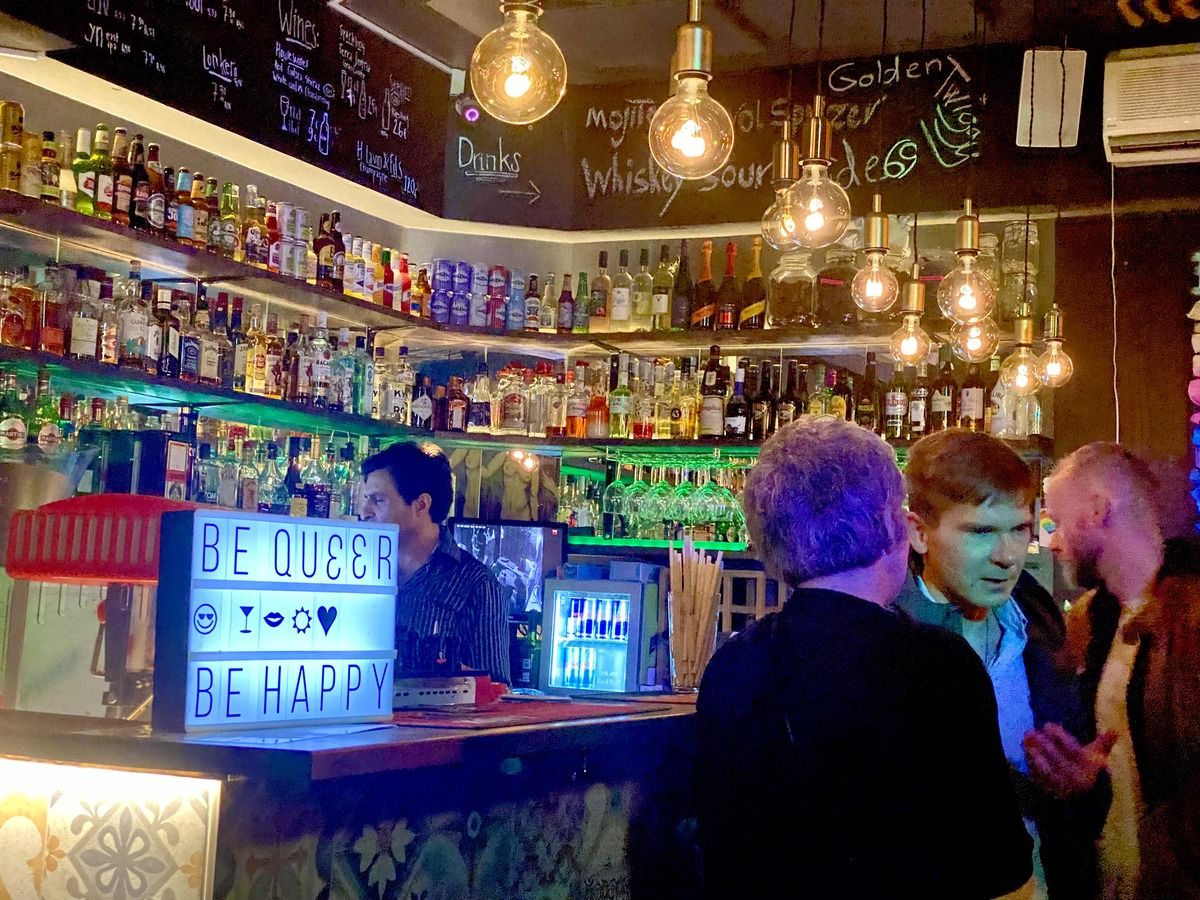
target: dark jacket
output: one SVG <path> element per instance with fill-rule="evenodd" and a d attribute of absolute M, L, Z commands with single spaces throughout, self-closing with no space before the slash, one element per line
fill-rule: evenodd
<path fill-rule="evenodd" d="M 1023 813 L 1036 823 L 1041 843 L 1041 856 L 1050 900 L 1090 900 L 1098 895 L 1099 887 L 1095 841 L 1102 830 L 1111 800 L 1111 785 L 1104 773 L 1093 790 L 1079 797 L 1060 801 L 1038 788 L 1028 776 L 1011 769 Z M 1023 656 L 1035 727 L 1052 722 L 1062 726 L 1084 745 L 1095 738 L 1095 721 L 1091 706 L 1083 697 L 1078 679 L 1064 652 L 1066 641 L 1066 620 L 1053 599 L 1029 573 L 1022 572 L 1012 596 L 1027 621 L 1027 641 Z M 962 635 L 962 617 L 954 605 L 933 603 L 923 594 L 911 574 L 896 606 L 914 619 Z"/>
<path fill-rule="evenodd" d="M 1031 843 L 1024 829 L 1001 746 L 993 690 L 984 668 L 966 642 L 860 599 L 832 591 L 795 590 L 781 612 L 767 616 L 727 642 L 708 665 L 698 697 L 697 801 L 707 897 L 718 898 L 911 898 L 957 900 L 995 897 L 1019 888 L 1031 875 Z"/>
<path fill-rule="evenodd" d="M 1152 601 L 1125 626 L 1120 639 L 1139 644 L 1127 693 L 1128 718 L 1146 814 L 1139 836 L 1142 870 L 1138 896 L 1147 900 L 1200 900 L 1200 566 L 1195 555 L 1182 544 L 1170 543 Z M 1078 661 L 1084 697 L 1093 707 L 1101 674 L 1118 627 L 1120 612 L 1118 599 L 1103 588 L 1079 600 L 1068 617 L 1068 643 Z"/>

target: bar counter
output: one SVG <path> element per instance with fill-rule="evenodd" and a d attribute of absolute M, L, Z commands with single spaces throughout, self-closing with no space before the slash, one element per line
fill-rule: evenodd
<path fill-rule="evenodd" d="M 493 727 L 346 726 L 336 735 L 331 725 L 194 735 L 153 734 L 148 727 L 7 712 L 0 714 L 0 768 L 52 763 L 44 797 L 37 796 L 38 781 L 15 770 L 0 777 L 0 809 L 42 809 L 29 817 L 42 830 L 41 897 L 69 896 L 98 879 L 125 878 L 145 897 L 425 898 L 687 896 L 692 870 L 687 797 L 694 708 L 688 703 L 636 703 L 604 717 Z M 130 788 L 121 780 L 139 777 L 175 776 L 180 787 Z M 12 854 L 0 835 L 0 853 Z"/>

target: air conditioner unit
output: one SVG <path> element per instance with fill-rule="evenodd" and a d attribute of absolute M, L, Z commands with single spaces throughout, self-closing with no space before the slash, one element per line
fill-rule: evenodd
<path fill-rule="evenodd" d="M 1103 103 L 1103 139 L 1107 159 L 1116 167 L 1195 162 L 1200 161 L 1200 43 L 1124 50 L 1112 53 L 1106 58 Z"/>

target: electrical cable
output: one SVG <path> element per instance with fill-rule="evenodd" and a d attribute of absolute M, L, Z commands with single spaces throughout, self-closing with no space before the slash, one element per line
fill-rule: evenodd
<path fill-rule="evenodd" d="M 1118 385 L 1118 341 L 1117 318 L 1116 243 L 1115 180 L 1115 165 L 1110 164 L 1110 277 L 1112 293 L 1112 384 L 1114 402 L 1115 424 L 1115 433 L 1114 440 L 1119 443 L 1121 438 L 1120 400 Z"/>

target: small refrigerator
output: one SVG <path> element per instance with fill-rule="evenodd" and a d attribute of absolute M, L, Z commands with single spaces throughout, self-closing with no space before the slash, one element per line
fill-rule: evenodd
<path fill-rule="evenodd" d="M 553 693 L 600 692 L 635 693 L 650 690 L 661 690 L 656 662 L 659 624 L 658 584 L 626 581 L 547 579 L 544 586 L 543 625 L 540 682 L 543 690 Z"/>

